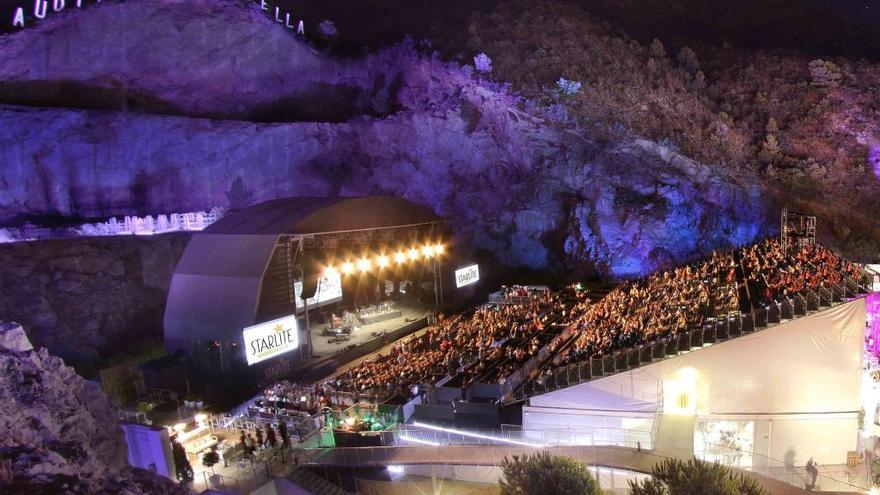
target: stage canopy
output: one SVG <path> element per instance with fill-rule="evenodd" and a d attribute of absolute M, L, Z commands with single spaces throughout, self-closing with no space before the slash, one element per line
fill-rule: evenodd
<path fill-rule="evenodd" d="M 292 270 L 295 263 L 302 263 L 302 252 L 306 242 L 321 242 L 311 248 L 333 251 L 336 242 L 349 246 L 374 243 L 380 234 L 382 240 L 431 236 L 444 222 L 427 207 L 397 197 L 373 196 L 344 198 L 290 198 L 267 201 L 227 215 L 191 239 L 173 274 L 165 309 L 164 324 L 166 347 L 171 351 L 182 349 L 189 353 L 195 342 L 241 343 L 243 327 L 293 313 L 292 282 L 301 272 Z"/>

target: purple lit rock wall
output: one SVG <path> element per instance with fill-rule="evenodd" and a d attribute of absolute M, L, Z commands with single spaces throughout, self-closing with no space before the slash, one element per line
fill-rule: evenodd
<path fill-rule="evenodd" d="M 567 128 L 530 109 L 501 85 L 482 81 L 461 67 L 422 56 L 406 44 L 355 60 L 340 61 L 314 51 L 254 8 L 231 2 L 131 2 L 74 13 L 2 39 L 10 56 L 0 61 L 1 100 L 29 106 L 0 107 L 0 181 L 9 191 L 0 197 L 0 222 L 50 214 L 90 216 L 196 210 L 229 205 L 231 183 L 240 178 L 257 200 L 300 195 L 393 194 L 426 204 L 451 219 L 462 246 L 492 251 L 506 264 L 540 268 L 580 267 L 620 276 L 639 274 L 731 244 L 745 243 L 767 233 L 766 211 L 756 180 L 738 180 L 635 136 L 596 139 L 590 130 Z M 106 99 L 90 99 L 89 94 L 106 94 Z"/>

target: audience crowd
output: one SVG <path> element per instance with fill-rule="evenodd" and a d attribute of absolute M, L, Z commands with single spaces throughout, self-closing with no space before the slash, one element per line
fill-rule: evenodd
<path fill-rule="evenodd" d="M 411 397 L 417 385 L 433 386 L 439 378 L 448 375 L 464 377 L 458 382 L 463 388 L 474 381 L 502 384 L 543 348 L 555 354 L 552 364 L 557 366 L 606 356 L 614 352 L 701 327 L 709 320 L 752 311 L 811 290 L 832 287 L 848 279 L 860 279 L 860 268 L 819 245 L 808 245 L 784 251 L 776 239 L 767 240 L 729 253 L 713 253 L 708 259 L 622 284 L 597 301 L 591 301 L 590 293 L 577 288 L 556 293 L 548 291 L 529 291 L 522 287 L 501 290 L 503 303 L 484 305 L 472 313 L 443 316 L 420 335 L 403 339 L 393 345 L 387 354 L 379 354 L 331 378 L 310 387 L 283 382 L 266 391 L 264 398 L 251 406 L 257 411 L 296 415 L 314 414 L 323 407 L 334 407 L 342 394 L 355 403 L 359 399 L 380 400 L 396 395 Z M 547 331 L 556 319 L 567 324 L 574 337 L 566 342 L 554 338 L 559 330 Z"/>
<path fill-rule="evenodd" d="M 436 381 L 432 378 L 467 370 L 472 379 L 494 370 L 497 366 L 505 366 L 505 370 L 513 368 L 537 352 L 538 336 L 544 329 L 549 311 L 559 306 L 558 295 L 547 291 L 532 294 L 521 303 L 485 305 L 469 316 L 459 314 L 451 317 L 440 317 L 437 324 L 431 326 L 421 335 L 401 340 L 385 355 L 379 354 L 373 359 L 362 363 L 326 382 L 332 389 L 380 397 L 398 394 L 409 398 L 415 385 Z M 499 379 L 498 374 L 493 374 L 493 379 Z"/>
<path fill-rule="evenodd" d="M 613 352 L 702 326 L 708 318 L 724 317 L 734 312 L 746 313 L 789 297 L 820 288 L 828 288 L 846 279 L 861 277 L 859 268 L 818 244 L 789 249 L 787 254 L 776 239 L 768 240 L 726 254 L 714 253 L 705 261 L 654 274 L 648 277 L 622 285 L 594 304 L 584 301 L 574 308 L 572 323 L 578 335 L 573 345 L 564 350 L 554 361 L 556 365 L 602 357 Z"/>

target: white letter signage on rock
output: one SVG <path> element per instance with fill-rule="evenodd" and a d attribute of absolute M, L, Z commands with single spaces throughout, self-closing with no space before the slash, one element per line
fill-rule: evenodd
<path fill-rule="evenodd" d="M 292 315 L 285 317 L 259 324 L 243 329 L 243 334 L 246 357 L 249 366 L 291 351 L 297 348 L 299 338 L 296 317 Z"/>
<path fill-rule="evenodd" d="M 51 12 L 61 12 L 65 10 L 68 0 L 33 0 L 33 8 L 31 12 L 29 4 L 30 0 L 20 0 L 20 4 L 25 4 L 26 6 L 9 7 L 13 12 L 11 19 L 12 28 L 23 28 L 34 25 L 27 16 L 33 15 L 33 19 L 41 20 L 46 18 L 51 8 Z M 254 0 L 263 11 L 270 12 L 270 7 L 274 7 L 274 20 L 301 35 L 305 35 L 304 21 L 292 18 L 291 13 L 286 11 L 279 6 L 274 5 L 268 0 Z M 102 0 L 91 0 L 87 2 L 80 0 L 75 0 L 76 8 L 82 8 L 84 4 L 100 4 Z M 71 5 L 75 4 L 72 0 Z"/>
<path fill-rule="evenodd" d="M 15 12 L 12 23 L 13 27 L 25 27 L 24 11 L 22 7 L 18 7 Z"/>
<path fill-rule="evenodd" d="M 34 15 L 39 19 L 45 19 L 48 8 L 48 0 L 35 0 L 34 7 Z"/>

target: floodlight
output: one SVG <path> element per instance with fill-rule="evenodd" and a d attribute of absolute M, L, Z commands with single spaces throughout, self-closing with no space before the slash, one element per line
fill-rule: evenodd
<path fill-rule="evenodd" d="M 365 272 L 369 270 L 371 266 L 371 264 L 369 260 L 365 258 L 363 258 L 358 261 L 358 268 L 361 272 Z"/>

